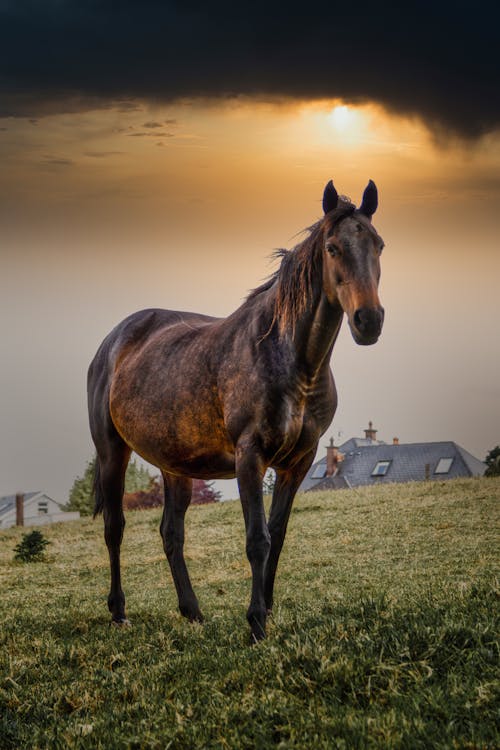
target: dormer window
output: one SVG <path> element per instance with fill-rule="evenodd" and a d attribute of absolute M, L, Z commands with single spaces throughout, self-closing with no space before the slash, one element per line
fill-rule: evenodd
<path fill-rule="evenodd" d="M 391 461 L 389 460 L 381 460 L 383 461 L 378 461 L 373 470 L 370 476 L 384 476 L 387 474 Z"/>

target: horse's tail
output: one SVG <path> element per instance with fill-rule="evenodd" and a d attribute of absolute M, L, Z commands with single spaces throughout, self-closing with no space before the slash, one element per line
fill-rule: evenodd
<path fill-rule="evenodd" d="M 102 490 L 100 474 L 100 463 L 99 458 L 97 455 L 95 459 L 95 464 L 93 486 L 94 504 L 94 508 L 93 517 L 95 518 L 98 514 L 102 513 L 104 505 L 104 496 Z"/>

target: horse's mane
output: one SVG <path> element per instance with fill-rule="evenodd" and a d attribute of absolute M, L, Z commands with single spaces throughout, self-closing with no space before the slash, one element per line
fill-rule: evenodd
<path fill-rule="evenodd" d="M 289 326 L 293 331 L 298 320 L 312 300 L 322 276 L 322 244 L 318 241 L 325 219 L 321 219 L 305 230 L 308 234 L 305 239 L 290 250 L 278 249 L 273 252 L 271 257 L 281 259 L 280 267 L 261 285 L 250 292 L 246 300 L 251 300 L 263 293 L 276 286 L 276 294 L 273 318 L 268 331 L 265 336 L 269 334 L 275 322 L 278 322 L 279 328 L 282 333 Z M 353 213 L 356 207 L 348 198 L 342 196 L 336 209 L 327 214 L 331 229 L 342 220 Z"/>

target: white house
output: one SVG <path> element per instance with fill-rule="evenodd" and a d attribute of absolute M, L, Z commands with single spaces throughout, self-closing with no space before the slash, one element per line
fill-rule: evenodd
<path fill-rule="evenodd" d="M 61 504 L 54 500 L 44 493 L 39 491 L 24 493 L 24 526 L 37 526 L 60 522 L 76 520 L 80 517 L 80 512 L 75 512 L 65 511 Z M 5 529 L 16 525 L 16 495 L 0 497 L 0 529 Z"/>

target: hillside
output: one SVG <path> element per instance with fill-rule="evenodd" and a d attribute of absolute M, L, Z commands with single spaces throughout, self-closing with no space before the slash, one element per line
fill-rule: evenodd
<path fill-rule="evenodd" d="M 493 748 L 500 744 L 495 718 L 500 697 L 498 678 L 498 533 L 500 478 L 411 484 L 301 495 L 296 500 L 278 573 L 274 612 L 267 641 L 250 648 L 245 613 L 249 598 L 250 574 L 246 557 L 241 509 L 238 502 L 190 508 L 187 517 L 186 559 L 206 622 L 203 626 L 188 624 L 177 612 L 175 593 L 158 534 L 160 510 L 128 512 L 123 549 L 123 578 L 132 629 L 110 629 L 106 601 L 109 583 L 107 553 L 103 539 L 102 520 L 87 519 L 42 529 L 50 542 L 46 562 L 26 564 L 13 562 L 13 549 L 23 532 L 14 528 L 0 533 L 0 748 L 9 748 L 365 748 Z"/>

